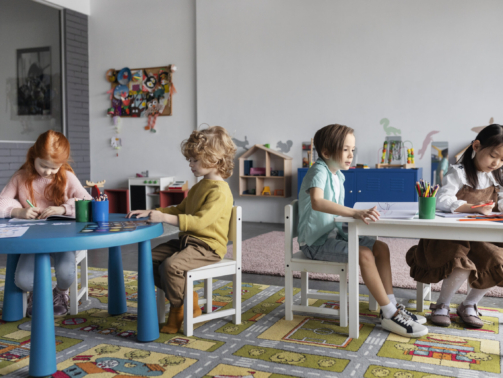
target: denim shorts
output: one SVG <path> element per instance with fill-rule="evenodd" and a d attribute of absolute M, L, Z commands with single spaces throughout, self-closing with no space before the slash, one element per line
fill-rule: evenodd
<path fill-rule="evenodd" d="M 329 237 L 325 243 L 319 246 L 309 246 L 305 245 L 300 248 L 301 250 L 307 258 L 315 260 L 329 261 L 343 263 L 348 263 L 348 242 L 338 235 L 334 238 Z M 376 237 L 366 236 L 361 236 L 359 239 L 359 245 L 367 247 L 373 252 L 373 247 L 376 241 Z"/>

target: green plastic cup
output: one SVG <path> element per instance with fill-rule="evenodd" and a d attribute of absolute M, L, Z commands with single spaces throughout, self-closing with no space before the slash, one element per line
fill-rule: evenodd
<path fill-rule="evenodd" d="M 435 217 L 436 205 L 436 197 L 419 197 L 419 219 L 434 219 Z"/>
<path fill-rule="evenodd" d="M 76 212 L 76 221 L 79 222 L 92 222 L 92 207 L 91 202 L 93 201 L 87 200 L 80 200 L 75 202 Z"/>

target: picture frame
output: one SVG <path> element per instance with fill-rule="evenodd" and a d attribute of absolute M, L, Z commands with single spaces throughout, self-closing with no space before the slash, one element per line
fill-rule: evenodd
<path fill-rule="evenodd" d="M 42 47 L 23 49 L 17 49 L 16 59 L 17 75 L 17 113 L 19 116 L 32 115 L 51 115 L 51 100 L 52 96 L 51 91 L 51 50 L 48 45 L 47 47 Z"/>

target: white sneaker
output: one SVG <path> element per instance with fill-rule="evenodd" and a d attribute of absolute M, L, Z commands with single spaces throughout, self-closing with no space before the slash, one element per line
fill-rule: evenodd
<path fill-rule="evenodd" d="M 420 337 L 428 334 L 428 328 L 416 322 L 409 316 L 401 310 L 399 309 L 393 316 L 392 318 L 381 318 L 381 324 L 382 328 L 393 333 L 406 337 Z"/>
<path fill-rule="evenodd" d="M 416 322 L 420 324 L 425 324 L 427 321 L 427 319 L 423 316 L 416 314 L 413 313 L 407 310 L 403 304 L 397 304 L 397 309 L 400 310 L 406 314 L 410 317 Z"/>

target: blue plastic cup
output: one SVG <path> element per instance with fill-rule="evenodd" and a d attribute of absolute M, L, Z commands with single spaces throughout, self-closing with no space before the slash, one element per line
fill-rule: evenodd
<path fill-rule="evenodd" d="M 94 201 L 93 199 L 92 204 L 92 218 L 93 222 L 107 222 L 109 218 L 109 201 Z"/>

